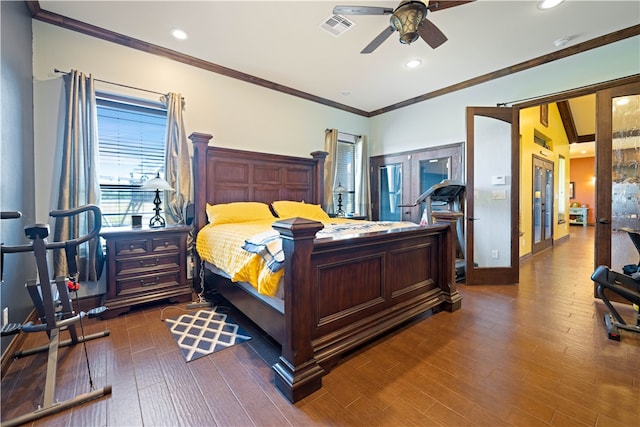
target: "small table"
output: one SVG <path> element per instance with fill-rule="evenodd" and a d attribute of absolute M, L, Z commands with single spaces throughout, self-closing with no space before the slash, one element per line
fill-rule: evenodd
<path fill-rule="evenodd" d="M 588 214 L 588 209 L 590 208 L 584 207 L 571 207 L 569 210 L 569 220 L 570 224 L 581 225 L 585 227 L 587 226 Z"/>

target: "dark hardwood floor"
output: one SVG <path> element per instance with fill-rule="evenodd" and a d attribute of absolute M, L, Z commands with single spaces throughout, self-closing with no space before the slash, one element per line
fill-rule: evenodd
<path fill-rule="evenodd" d="M 608 341 L 602 321 L 605 306 L 593 297 L 593 227 L 572 227 L 570 239 L 522 262 L 519 286 L 459 286 L 463 296 L 462 309 L 453 313 L 443 312 L 416 320 L 347 356 L 324 379 L 322 389 L 293 406 L 274 388 L 271 367 L 277 349 L 232 309 L 229 314 L 248 329 L 255 339 L 186 364 L 162 319 L 184 313 L 185 305 L 150 305 L 106 321 L 90 320 L 85 327 L 87 334 L 109 328 L 111 336 L 87 342 L 94 387 L 113 386 L 112 395 L 37 421 L 33 425 L 88 426 L 188 425 L 193 426 L 306 426 L 311 425 L 368 426 L 635 426 L 640 421 L 640 334 L 622 332 L 622 342 Z M 3 421 L 35 409 L 42 398 L 47 355 L 40 354 L 15 360 L 1 381 Z M 60 350 L 56 399 L 63 400 L 90 390 L 82 345 Z M 29 334 L 25 347 L 45 343 L 45 334 Z M 621 313 L 631 320 L 634 311 L 628 306 L 619 305 Z"/>

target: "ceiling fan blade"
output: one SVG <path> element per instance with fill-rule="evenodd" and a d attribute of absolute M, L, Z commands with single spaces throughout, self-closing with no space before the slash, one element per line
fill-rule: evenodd
<path fill-rule="evenodd" d="M 418 32 L 421 38 L 434 49 L 438 47 L 442 44 L 448 40 L 444 33 L 429 20 L 425 19 L 418 28 Z"/>
<path fill-rule="evenodd" d="M 431 13 L 437 11 L 473 2 L 474 0 L 463 0 L 459 1 L 451 0 L 430 0 L 427 7 Z"/>
<path fill-rule="evenodd" d="M 333 10 L 333 14 L 338 15 L 385 15 L 393 13 L 393 9 L 389 8 L 381 7 L 355 6 L 335 6 Z"/>
<path fill-rule="evenodd" d="M 382 44 L 395 30 L 393 27 L 389 26 L 384 30 L 365 47 L 360 53 L 365 54 L 373 52 L 376 48 Z"/>

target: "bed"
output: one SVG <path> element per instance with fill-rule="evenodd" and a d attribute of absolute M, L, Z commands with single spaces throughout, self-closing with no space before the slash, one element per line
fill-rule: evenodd
<path fill-rule="evenodd" d="M 453 311 L 460 308 L 462 299 L 456 288 L 455 275 L 455 227 L 458 217 L 440 217 L 438 224 L 425 227 L 411 227 L 364 233 L 343 238 L 316 238 L 316 234 L 325 227 L 322 222 L 311 219 L 295 217 L 276 219 L 273 228 L 280 234 L 284 261 L 282 284 L 282 299 L 267 297 L 245 283 L 234 282 L 220 274 L 208 274 L 207 286 L 211 286 L 282 346 L 279 361 L 273 365 L 275 386 L 293 403 L 321 388 L 323 376 L 329 372 L 343 354 L 425 312 Z M 235 202 L 259 202 L 268 204 L 285 199 L 322 205 L 325 152 L 314 152 L 307 158 L 253 152 L 208 146 L 212 136 L 204 133 L 194 133 L 189 136 L 193 144 L 194 212 L 193 226 L 196 233 L 207 225 L 207 205 L 229 204 Z M 201 266 L 196 252 L 196 265 Z"/>

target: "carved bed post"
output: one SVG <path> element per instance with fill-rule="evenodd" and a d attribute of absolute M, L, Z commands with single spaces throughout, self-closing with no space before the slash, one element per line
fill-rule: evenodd
<path fill-rule="evenodd" d="M 320 204 L 325 210 L 324 201 L 324 166 L 325 160 L 328 155 L 328 153 L 324 151 L 315 151 L 310 154 L 316 161 L 316 173 L 315 182 L 316 186 L 314 190 L 316 199 L 313 203 L 316 204 Z"/>
<path fill-rule="evenodd" d="M 192 167 L 193 171 L 194 195 L 194 218 L 193 222 L 194 234 L 194 244 L 197 233 L 207 222 L 205 209 L 206 203 L 206 190 L 207 186 L 206 182 L 207 176 L 206 172 L 207 168 L 207 150 L 209 142 L 213 135 L 193 132 L 189 137 L 193 144 L 193 163 Z M 196 285 L 196 278 L 200 277 L 200 260 L 196 250 L 193 251 L 195 268 L 194 285 Z M 197 285 L 201 292 L 203 284 L 198 283 Z"/>
<path fill-rule="evenodd" d="M 312 276 L 314 272 L 309 270 L 310 260 L 316 233 L 324 227 L 321 223 L 301 218 L 291 218 L 274 223 L 273 228 L 281 234 L 285 259 L 284 289 L 285 301 L 285 329 L 281 355 L 278 362 L 273 366 L 276 385 L 291 402 L 295 402 L 321 388 L 324 371 L 315 360 L 312 342 L 312 332 L 315 309 L 313 305 Z"/>
<path fill-rule="evenodd" d="M 444 237 L 445 243 L 443 241 L 447 256 L 442 256 L 443 271 L 448 272 L 443 281 L 442 289 L 444 293 L 444 308 L 448 311 L 452 312 L 461 308 L 461 304 L 462 298 L 457 289 L 455 268 L 456 254 L 457 224 L 460 218 L 463 217 L 463 213 L 452 211 L 434 211 L 432 214 L 436 224 L 448 225 L 448 230 Z"/>

